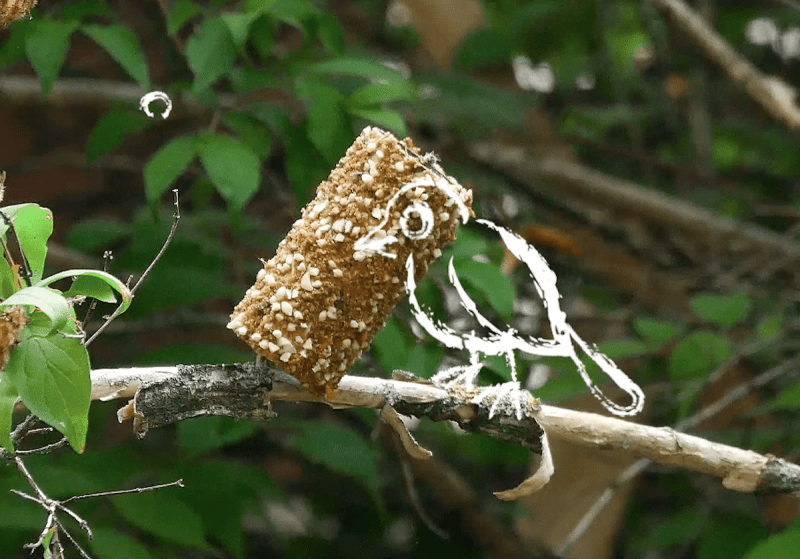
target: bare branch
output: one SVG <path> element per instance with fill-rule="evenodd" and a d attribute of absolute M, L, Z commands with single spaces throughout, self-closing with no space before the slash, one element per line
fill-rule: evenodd
<path fill-rule="evenodd" d="M 800 108 L 796 103 L 797 91 L 779 78 L 765 75 L 746 59 L 740 55 L 696 12 L 680 0 L 649 0 L 653 5 L 664 13 L 693 40 L 697 43 L 709 58 L 726 72 L 732 81 L 743 88 L 749 96 L 762 106 L 770 115 L 781 121 L 791 130 L 800 132 Z"/>
<path fill-rule="evenodd" d="M 92 371 L 93 399 L 134 398 L 117 413 L 121 420 L 133 419 L 135 432 L 141 437 L 151 428 L 202 415 L 224 415 L 239 418 L 266 417 L 271 410 L 268 403 L 280 400 L 325 403 L 335 408 L 362 407 L 381 409 L 388 403 L 400 414 L 429 418 L 435 421 L 452 420 L 468 431 L 487 433 L 497 438 L 522 445 L 541 455 L 542 427 L 550 436 L 569 440 L 585 446 L 623 451 L 662 464 L 710 474 L 722 478 L 724 487 L 735 491 L 800 492 L 800 466 L 780 459 L 714 442 L 667 428 L 652 427 L 606 416 L 543 405 L 537 410 L 530 404 L 522 418 L 498 415 L 489 420 L 489 404 L 472 404 L 472 395 L 458 389 L 447 390 L 428 384 L 368 377 L 343 376 L 336 395 L 330 399 L 315 396 L 301 388 L 294 378 L 275 368 L 250 364 L 220 366 L 210 365 L 131 369 L 104 369 Z"/>

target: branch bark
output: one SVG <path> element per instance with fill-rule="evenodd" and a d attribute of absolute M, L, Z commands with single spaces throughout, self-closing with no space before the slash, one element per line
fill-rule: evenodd
<path fill-rule="evenodd" d="M 779 78 L 766 75 L 738 53 L 696 12 L 680 0 L 650 0 L 651 4 L 664 13 L 705 52 L 706 56 L 724 70 L 733 82 L 742 87 L 749 96 L 763 107 L 771 116 L 781 121 L 790 129 L 794 131 L 800 130 L 800 109 L 796 102 L 797 91 Z"/>
<path fill-rule="evenodd" d="M 471 404 L 474 394 L 458 389 L 446 390 L 423 381 L 392 380 L 348 375 L 342 378 L 337 395 L 329 400 L 315 396 L 301 388 L 294 378 L 275 368 L 250 364 L 233 364 L 120 369 L 101 369 L 92 371 L 92 399 L 132 398 L 118 413 L 120 421 L 133 419 L 135 432 L 141 437 L 151 428 L 202 415 L 221 415 L 239 418 L 269 418 L 272 413 L 271 403 L 275 401 L 314 402 L 325 403 L 335 408 L 362 407 L 381 409 L 388 404 L 402 414 L 429 418 L 435 421 L 452 420 L 469 432 L 483 432 L 504 440 L 520 444 L 540 455 L 542 427 L 552 437 L 560 437 L 585 446 L 623 451 L 661 464 L 683 468 L 720 477 L 726 488 L 742 492 L 793 492 L 800 495 L 800 466 L 775 457 L 714 442 L 667 428 L 653 427 L 591 413 L 581 412 L 528 402 L 522 419 L 499 415 L 489 418 L 489 403 Z"/>

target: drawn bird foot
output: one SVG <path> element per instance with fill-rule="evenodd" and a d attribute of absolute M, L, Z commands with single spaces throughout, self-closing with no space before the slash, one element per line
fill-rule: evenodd
<path fill-rule="evenodd" d="M 472 363 L 468 365 L 453 367 L 437 373 L 431 379 L 432 383 L 443 388 L 448 389 L 458 385 L 464 385 L 466 390 L 471 391 L 475 389 L 475 381 L 483 365 L 482 363 Z"/>
<path fill-rule="evenodd" d="M 518 381 L 511 381 L 502 384 L 480 388 L 480 393 L 476 397 L 472 399 L 472 403 L 479 404 L 488 399 L 493 399 L 489 412 L 490 420 L 498 411 L 510 416 L 513 409 L 518 420 L 522 420 L 523 415 L 522 406 L 523 397 L 529 402 L 533 399 L 528 391 L 523 390 Z"/>

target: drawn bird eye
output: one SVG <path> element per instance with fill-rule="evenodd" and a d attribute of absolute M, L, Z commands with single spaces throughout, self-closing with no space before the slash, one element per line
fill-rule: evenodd
<path fill-rule="evenodd" d="M 428 204 L 424 202 L 416 201 L 408 205 L 403 212 L 400 221 L 400 225 L 403 232 L 407 238 L 414 240 L 427 237 L 431 233 L 434 223 L 434 215 Z"/>

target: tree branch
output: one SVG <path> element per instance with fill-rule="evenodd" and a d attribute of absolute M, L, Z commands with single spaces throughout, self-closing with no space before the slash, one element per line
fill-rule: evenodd
<path fill-rule="evenodd" d="M 569 440 L 585 446 L 623 451 L 664 465 L 675 466 L 721 477 L 726 488 L 743 492 L 794 492 L 800 495 L 800 466 L 775 457 L 733 447 L 665 428 L 642 425 L 620 419 L 544 405 L 537 406 L 533 398 L 524 403 L 524 418 L 499 415 L 489 418 L 490 402 L 471 403 L 474 394 L 457 387 L 448 391 L 406 373 L 398 372 L 416 381 L 382 379 L 349 375 L 342 378 L 337 395 L 328 400 L 305 391 L 294 378 L 277 368 L 249 364 L 207 365 L 121 369 L 101 369 L 92 371 L 92 399 L 133 398 L 118 414 L 120 421 L 133 419 L 134 430 L 140 438 L 151 428 L 202 415 L 221 415 L 238 418 L 268 418 L 272 416 L 271 403 L 275 401 L 320 402 L 335 408 L 362 407 L 381 409 L 388 404 L 401 414 L 429 418 L 435 421 L 451 420 L 467 431 L 487 433 L 497 438 L 522 445 L 541 455 L 542 427 L 550 436 Z"/>

